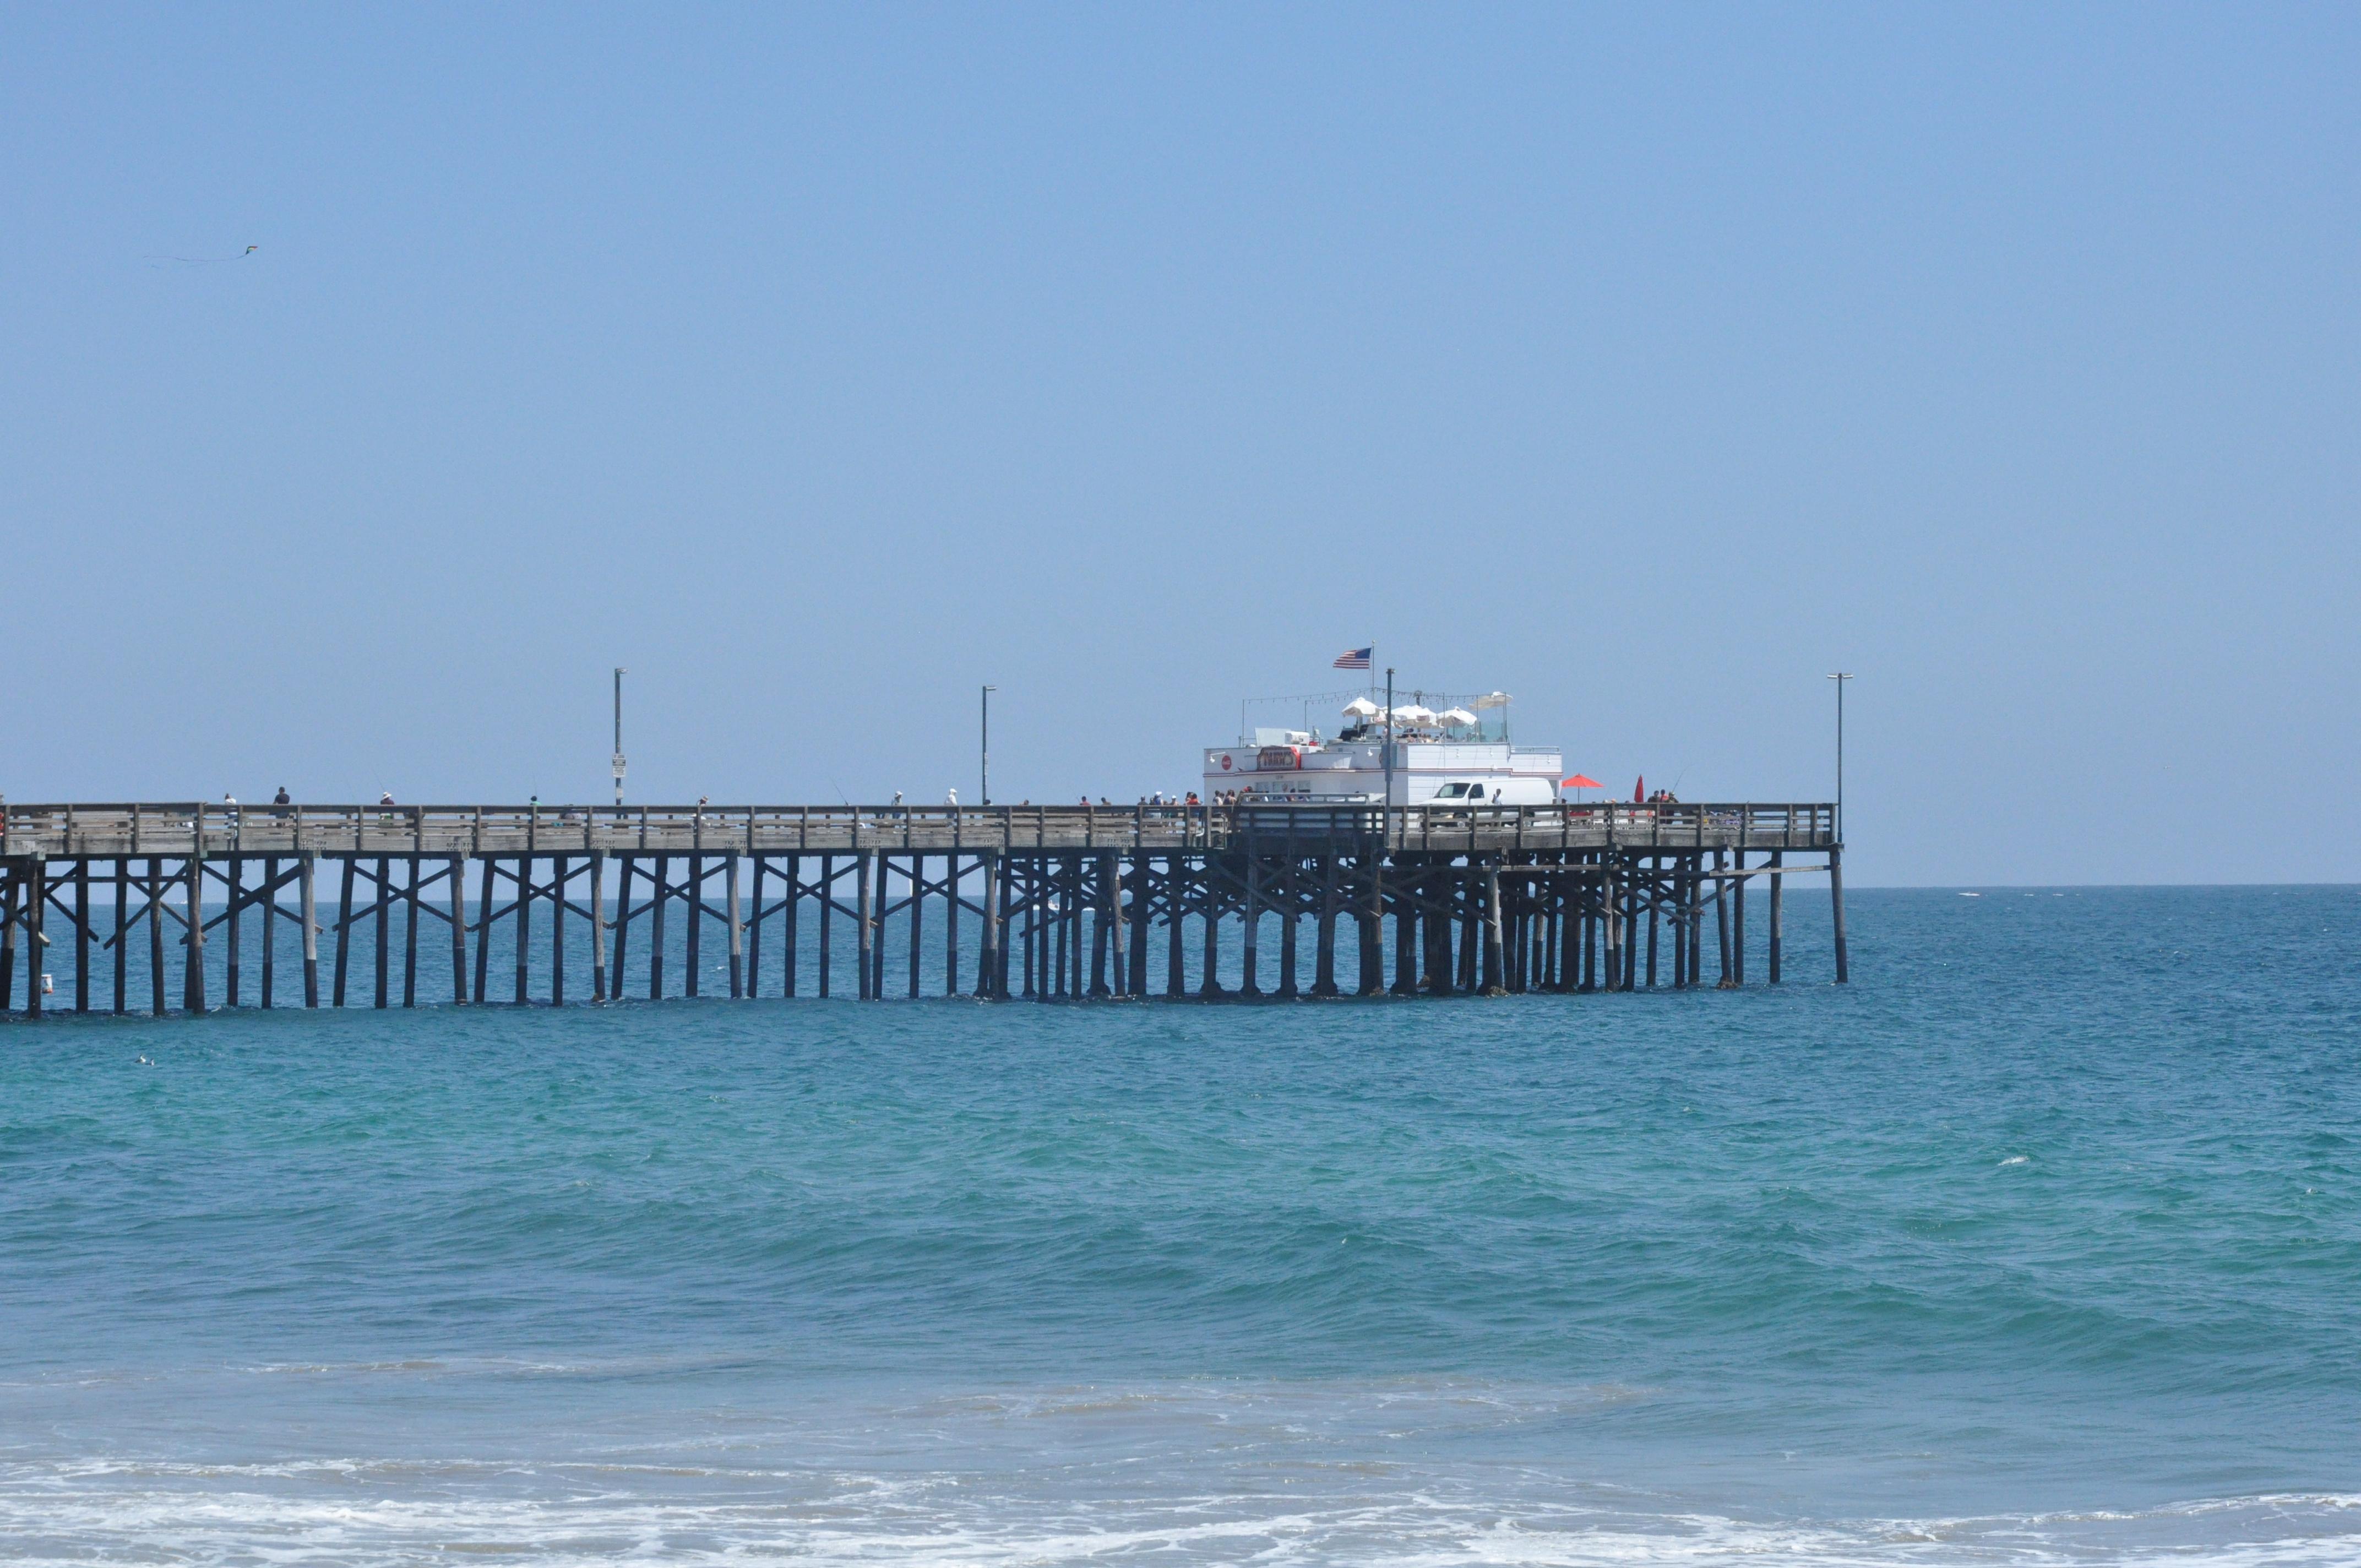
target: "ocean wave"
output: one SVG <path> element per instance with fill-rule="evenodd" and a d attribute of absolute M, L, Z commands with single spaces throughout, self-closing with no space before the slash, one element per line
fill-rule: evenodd
<path fill-rule="evenodd" d="M 390 1565 L 463 1558 L 558 1565 L 638 1556 L 685 1564 L 771 1558 L 842 1564 L 1351 1563 L 1406 1568 L 1596 1563 L 1643 1567 L 1774 1563 L 1806 1568 L 2048 1568 L 2048 1564 L 2184 1564 L 2210 1568 L 2300 1568 L 2361 1562 L 2361 1496 L 2297 1493 L 2196 1500 L 2147 1510 L 2098 1510 L 2011 1517 L 1850 1519 L 1749 1519 L 1700 1511 L 1648 1511 L 1602 1497 L 1578 1502 L 1446 1476 L 1389 1491 L 1363 1482 L 1301 1495 L 1301 1477 L 1263 1476 L 1199 1492 L 1065 1495 L 994 1473 L 739 1472 L 671 1466 L 348 1461 L 216 1465 L 158 1464 L 0 1467 L 0 1552 L 17 1563 L 125 1560 L 229 1565 L 290 1562 Z"/>

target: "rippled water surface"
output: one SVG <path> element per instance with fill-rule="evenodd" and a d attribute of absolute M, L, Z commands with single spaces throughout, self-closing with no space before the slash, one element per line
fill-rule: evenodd
<path fill-rule="evenodd" d="M 2292 889 L 1856 894 L 1854 986 L 1827 985 L 1824 935 L 1798 914 L 1788 986 L 1733 992 L 1256 1005 L 780 1002 L 45 1021 L 0 1026 L 0 1553 L 28 1560 L 228 1563 L 760 1558 L 876 1563 L 2357 1562 L 2361 1548 L 2361 891 Z"/>

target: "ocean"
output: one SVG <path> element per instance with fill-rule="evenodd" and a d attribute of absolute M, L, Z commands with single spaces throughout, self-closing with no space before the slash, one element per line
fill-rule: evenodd
<path fill-rule="evenodd" d="M 1739 992 L 1243 1004 L 812 1000 L 71 1018 L 0 1024 L 0 1556 L 60 1563 L 708 1563 L 1274 1564 L 2361 1563 L 2361 888 L 1853 892 L 1851 985 L 1831 986 L 1813 900 L 1795 900 L 1787 985 Z"/>

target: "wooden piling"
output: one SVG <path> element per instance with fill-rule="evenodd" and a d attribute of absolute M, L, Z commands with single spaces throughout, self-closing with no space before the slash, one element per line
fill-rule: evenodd
<path fill-rule="evenodd" d="M 277 928 L 280 923 L 279 890 L 280 861 L 275 857 L 265 857 L 263 881 L 267 895 L 262 905 L 259 991 L 258 1003 L 261 1009 L 269 1010 L 274 1006 L 274 965 Z"/>
<path fill-rule="evenodd" d="M 372 914 L 374 953 L 374 1007 L 383 1009 L 389 1005 L 390 971 L 389 916 L 390 902 L 390 859 L 380 856 L 376 861 L 372 902 Z"/>
<path fill-rule="evenodd" d="M 1833 946 L 1836 984 L 1849 983 L 1849 959 L 1842 889 L 1840 848 L 1830 846 L 1828 850 L 1828 865 L 1831 895 L 1831 909 L 1833 924 Z"/>
<path fill-rule="evenodd" d="M 1483 940 L 1483 990 L 1488 995 L 1506 995 L 1504 970 L 1503 920 L 1501 904 L 1501 885 L 1497 862 L 1486 862 L 1482 882 L 1484 906 Z"/>
<path fill-rule="evenodd" d="M 551 968 L 552 973 L 551 1005 L 563 1007 L 565 1001 L 565 967 L 566 948 L 564 928 L 570 863 L 569 857 L 556 856 L 551 861 Z"/>
<path fill-rule="evenodd" d="M 418 964 L 418 930 L 421 917 L 420 882 L 422 861 L 418 854 L 413 853 L 408 859 L 404 905 L 405 923 L 405 943 L 402 1006 L 414 1009 L 416 1003 L 416 982 Z"/>
<path fill-rule="evenodd" d="M 166 917 L 163 878 L 160 859 L 151 856 L 147 859 L 147 911 L 153 1014 L 160 1017 L 167 1012 L 163 922 Z"/>
<path fill-rule="evenodd" d="M 607 921 L 604 882 L 607 852 L 595 850 L 590 855 L 589 882 L 593 1001 L 603 1002 L 610 997 Z M 758 881 L 757 893 L 758 907 L 760 893 Z"/>
<path fill-rule="evenodd" d="M 856 907 L 858 978 L 857 999 L 870 1000 L 872 963 L 874 938 L 872 912 L 871 863 L 875 852 L 862 850 L 856 855 Z"/>
<path fill-rule="evenodd" d="M 92 934 L 89 893 L 89 859 L 86 853 L 75 862 L 74 882 L 76 965 L 76 1012 L 89 1012 Z"/>
<path fill-rule="evenodd" d="M 185 894 L 189 914 L 184 975 L 184 1005 L 191 1014 L 201 1014 L 206 1010 L 206 988 L 203 964 L 203 826 L 204 807 L 200 806 L 194 815 L 192 849 L 185 865 Z M 38 980 L 38 952 L 28 955 Z"/>
<path fill-rule="evenodd" d="M 1004 928 L 999 907 L 999 860 L 995 852 L 987 850 L 979 857 L 980 883 L 979 910 L 982 927 L 974 995 L 982 999 L 993 999 L 1001 995 L 1001 948 Z"/>
<path fill-rule="evenodd" d="M 306 850 L 299 856 L 298 876 L 304 1002 L 307 1010 L 319 1007 L 316 899 L 316 853 Z"/>
<path fill-rule="evenodd" d="M 449 927 L 452 996 L 454 1005 L 465 1005 L 468 1000 L 467 953 L 467 916 L 465 886 L 467 860 L 465 856 L 449 857 L 445 872 L 449 903 Z"/>
<path fill-rule="evenodd" d="M 228 898 L 225 919 L 225 1007 L 234 1010 L 241 1006 L 242 993 L 241 977 L 242 874 L 242 858 L 233 852 L 225 861 Z"/>
<path fill-rule="evenodd" d="M 661 1000 L 663 996 L 662 974 L 665 951 L 665 917 L 671 889 L 669 869 L 671 857 L 660 854 L 655 859 L 650 904 L 650 1000 Z"/>
<path fill-rule="evenodd" d="M 115 900 L 112 938 L 108 946 L 114 956 L 112 1012 L 119 1016 L 127 1013 L 127 983 L 130 962 L 128 948 L 128 906 L 131 886 L 129 856 L 121 856 L 115 861 L 114 883 Z"/>
<path fill-rule="evenodd" d="M 341 863 L 342 870 L 332 1004 L 339 1009 L 346 1005 L 348 975 L 352 897 L 357 864 L 355 858 L 346 857 Z"/>
<path fill-rule="evenodd" d="M 1733 973 L 1729 879 L 1718 877 L 1715 881 L 1713 899 L 1719 951 L 1719 974 L 1716 989 L 1731 989 L 1736 983 Z M 1713 861 L 1715 872 L 1725 870 L 1724 851 L 1715 850 Z"/>
<path fill-rule="evenodd" d="M 1782 873 L 1777 868 L 1784 864 L 1784 852 L 1774 850 L 1770 854 L 1769 894 L 1766 964 L 1767 982 L 1772 985 L 1781 984 L 1784 933 Z"/>
<path fill-rule="evenodd" d="M 1243 997 L 1255 997 L 1260 994 L 1257 968 L 1261 902 L 1259 896 L 1260 865 L 1253 837 L 1250 832 L 1243 866 L 1244 890 L 1242 948 L 1242 973 L 1238 994 Z"/>
<path fill-rule="evenodd" d="M 19 908 L 19 918 L 24 929 L 27 989 L 27 1014 L 37 1019 L 43 1012 L 46 1000 L 42 982 L 46 959 L 42 937 L 47 896 L 47 866 L 45 859 L 37 855 L 29 860 L 21 877 L 23 890 Z"/>
<path fill-rule="evenodd" d="M 685 996 L 694 999 L 699 996 L 702 967 L 700 934 L 704 923 L 705 859 L 701 854 L 693 854 L 689 860 L 685 912 L 686 925 L 685 948 Z"/>
<path fill-rule="evenodd" d="M 925 885 L 924 873 L 924 856 L 913 853 L 908 861 L 909 949 L 907 957 L 907 997 L 914 1000 L 920 996 Z"/>
<path fill-rule="evenodd" d="M 1745 937 L 1745 904 L 1748 878 L 1741 874 L 1726 885 L 1730 897 L 1732 957 L 1732 980 L 1737 986 L 1741 987 L 1745 984 L 1746 941 Z M 1732 870 L 1741 872 L 1746 870 L 1747 850 L 1741 848 L 1734 851 Z"/>
<path fill-rule="evenodd" d="M 733 851 L 724 856 L 725 902 L 730 989 L 730 997 L 738 1000 L 746 994 L 745 958 L 739 890 L 739 855 Z"/>

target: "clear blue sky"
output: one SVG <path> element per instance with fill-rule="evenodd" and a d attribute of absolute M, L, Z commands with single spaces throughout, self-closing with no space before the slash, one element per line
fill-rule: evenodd
<path fill-rule="evenodd" d="M 1408 685 L 1513 690 L 1519 730 L 1623 790 L 1640 772 L 1692 797 L 1824 797 L 1831 787 L 1829 669 L 1850 668 L 1849 824 L 1861 882 L 2361 880 L 2356 631 L 2361 11 L 2321 6 L 1816 6 L 1769 7 L 31 7 L 0 11 L 0 496 L 7 592 L 0 786 L 11 799 L 185 797 L 598 799 L 607 788 L 609 667 L 627 664 L 635 798 L 793 801 L 973 790 L 976 685 L 996 682 L 994 795 L 1050 800 L 1191 786 L 1196 749 L 1233 734 L 1240 696 L 1328 688 L 1337 650 L 1374 640 Z"/>

